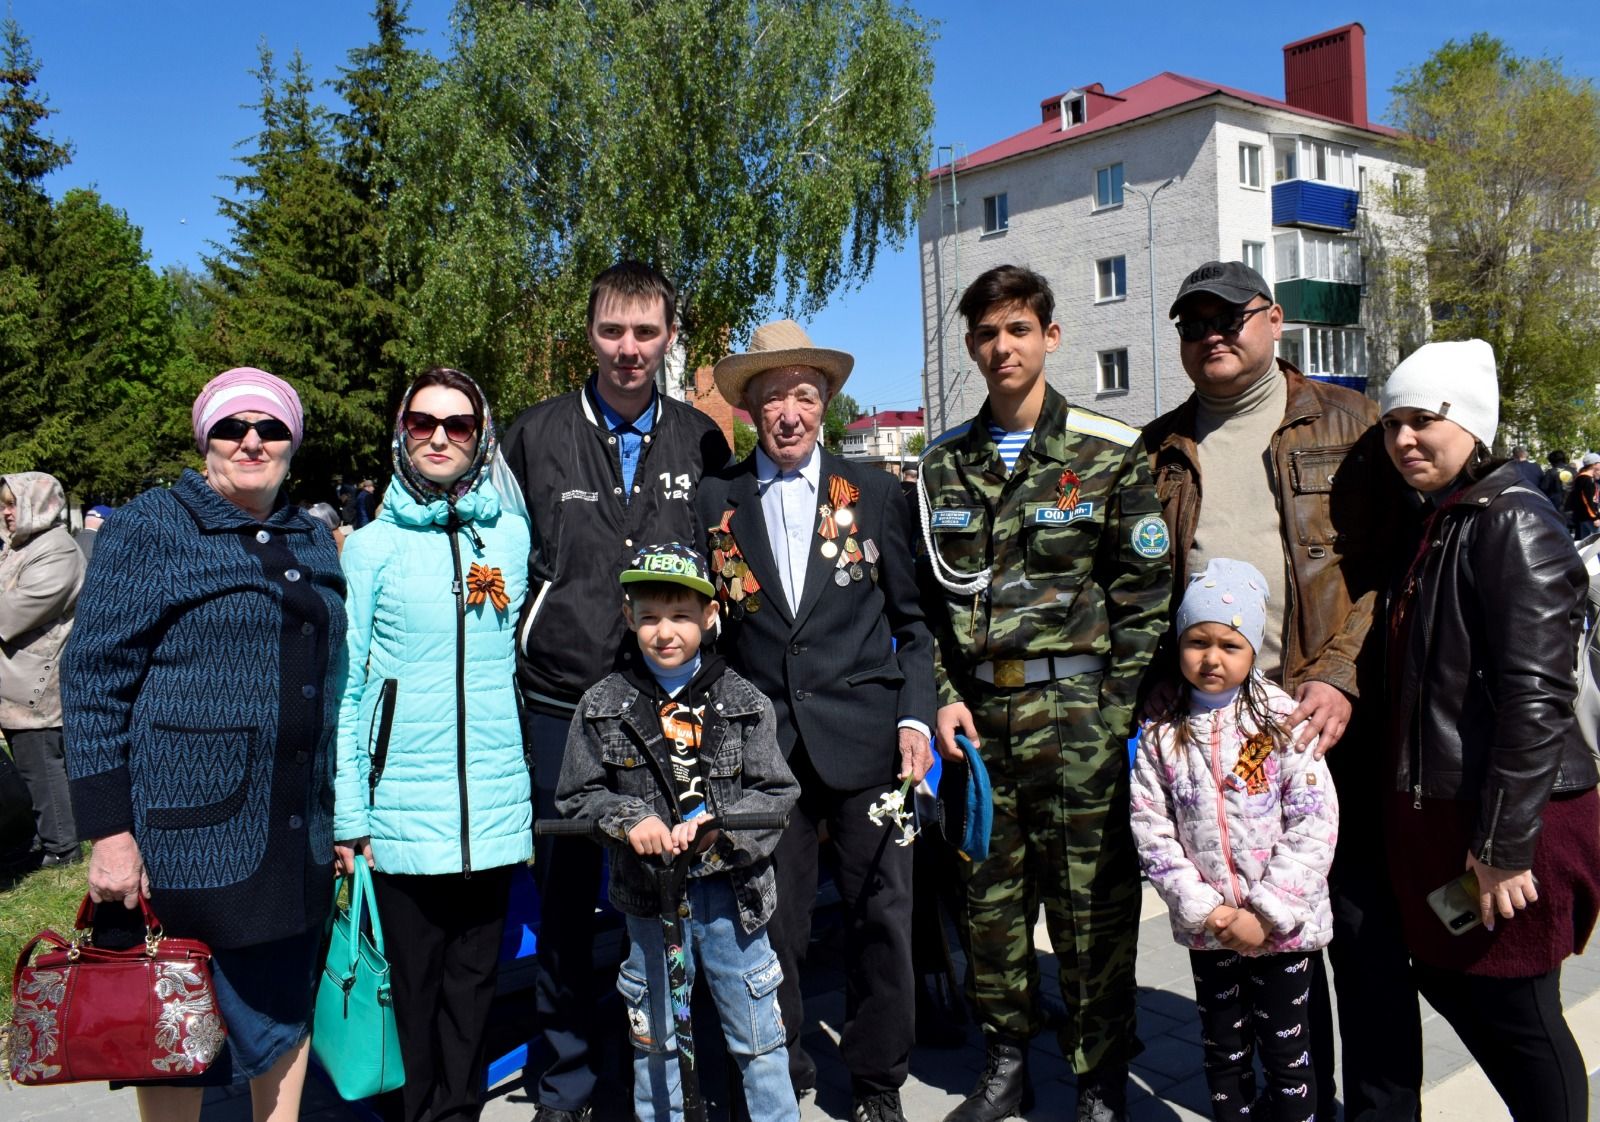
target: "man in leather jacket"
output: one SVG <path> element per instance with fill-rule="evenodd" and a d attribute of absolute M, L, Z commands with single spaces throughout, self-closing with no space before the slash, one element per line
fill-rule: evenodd
<path fill-rule="evenodd" d="M 1420 1020 L 1389 887 L 1370 870 L 1383 867 L 1379 787 L 1370 777 L 1384 758 L 1374 610 L 1386 570 L 1390 520 L 1404 491 L 1384 451 L 1374 403 L 1351 390 L 1311 380 L 1274 354 L 1284 315 L 1261 276 L 1243 263 L 1213 261 L 1188 274 L 1168 314 L 1178 320 L 1181 359 L 1196 392 L 1143 430 L 1163 512 L 1173 536 L 1173 577 L 1177 592 L 1211 557 L 1226 556 L 1253 562 L 1272 584 L 1267 635 L 1256 665 L 1300 703 L 1289 724 L 1300 725 L 1299 746 L 1317 738 L 1335 776 L 1348 828 L 1341 833 L 1330 883 L 1336 930 L 1330 954 L 1341 1001 L 1345 1118 L 1406 1122 L 1418 1116 L 1421 1078 Z M 1332 1020 L 1320 958 L 1313 991 L 1314 1059 L 1319 1082 L 1320 1118 L 1334 1117 Z M 1171 636 L 1154 665 L 1172 667 Z M 1388 1011 L 1378 1022 L 1366 1015 L 1374 1007 Z"/>

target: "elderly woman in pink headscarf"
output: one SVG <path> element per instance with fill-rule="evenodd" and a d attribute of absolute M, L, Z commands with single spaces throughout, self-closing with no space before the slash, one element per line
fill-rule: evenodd
<path fill-rule="evenodd" d="M 8 546 L 0 556 L 0 727 L 31 796 L 42 866 L 65 864 L 80 860 L 81 850 L 72 814 L 63 750 L 59 660 L 73 625 L 74 609 L 83 580 L 85 561 L 66 528 L 66 501 L 62 485 L 53 476 L 37 471 L 0 476 L 0 513 Z"/>
<path fill-rule="evenodd" d="M 195 437 L 206 471 L 186 470 L 172 488 L 151 490 L 116 512 L 99 533 L 62 672 L 68 768 L 78 827 L 94 844 L 88 869 L 88 891 L 97 902 L 135 906 L 145 894 L 170 935 L 200 938 L 210 945 L 217 1003 L 228 1037 L 177 1041 L 173 1069 L 183 1071 L 184 1056 L 221 1048 L 210 1068 L 169 1085 L 139 1084 L 141 1115 L 184 1122 L 198 1118 L 203 1083 L 249 1083 L 257 1122 L 296 1118 L 308 1057 L 307 1042 L 319 947 L 332 893 L 330 758 L 344 645 L 343 581 L 330 532 L 283 497 L 283 484 L 305 428 L 300 400 L 291 385 L 262 370 L 238 367 L 208 382 L 191 409 Z"/>

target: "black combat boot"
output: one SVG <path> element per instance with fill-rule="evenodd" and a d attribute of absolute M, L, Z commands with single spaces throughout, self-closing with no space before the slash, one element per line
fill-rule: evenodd
<path fill-rule="evenodd" d="M 1128 1064 L 1107 1062 L 1089 1072 L 1078 1075 L 1078 1098 L 1076 1122 L 1127 1122 L 1127 1092 Z"/>
<path fill-rule="evenodd" d="M 998 1122 L 1021 1114 L 1032 1108 L 1034 1096 L 1027 1074 L 1027 1042 L 1003 1036 L 990 1036 L 987 1042 L 986 1064 L 974 1090 L 956 1109 L 946 1116 L 944 1122 Z"/>

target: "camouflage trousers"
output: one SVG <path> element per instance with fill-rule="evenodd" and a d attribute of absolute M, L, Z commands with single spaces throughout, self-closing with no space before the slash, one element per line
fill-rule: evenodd
<path fill-rule="evenodd" d="M 968 696 L 993 790 L 994 815 L 989 857 L 967 868 L 968 930 L 972 962 L 971 993 L 984 1031 L 1027 1040 L 1044 1027 L 1039 1000 L 1039 966 L 1031 935 L 1042 903 L 1068 1018 L 1059 1031 L 1060 1050 L 1079 1074 L 1108 1062 L 1125 1062 L 1140 1050 L 1135 1031 L 1135 963 L 1141 893 L 1136 853 L 1129 821 L 1129 768 L 1125 742 L 1107 733 L 1098 708 L 1099 674 L 1087 674 L 1004 693 L 985 693 Z"/>

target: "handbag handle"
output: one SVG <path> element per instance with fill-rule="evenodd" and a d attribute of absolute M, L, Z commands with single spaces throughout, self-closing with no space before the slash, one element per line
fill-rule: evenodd
<path fill-rule="evenodd" d="M 351 922 L 350 957 L 346 971 L 346 976 L 354 975 L 356 969 L 361 931 L 364 924 L 370 927 L 372 944 L 380 956 L 385 955 L 385 950 L 381 924 L 375 902 L 375 892 L 365 860 L 358 854 L 353 862 L 353 871 L 346 879 L 350 886 L 350 898 L 348 908 Z M 335 883 L 336 898 L 339 886 Z"/>
<path fill-rule="evenodd" d="M 139 897 L 139 907 L 145 927 L 145 942 L 148 953 L 154 957 L 164 935 L 163 926 L 146 897 L 141 893 Z M 94 921 L 99 906 L 87 892 L 82 899 L 73 925 L 76 931 L 85 931 L 89 933 L 82 941 L 92 942 Z"/>

